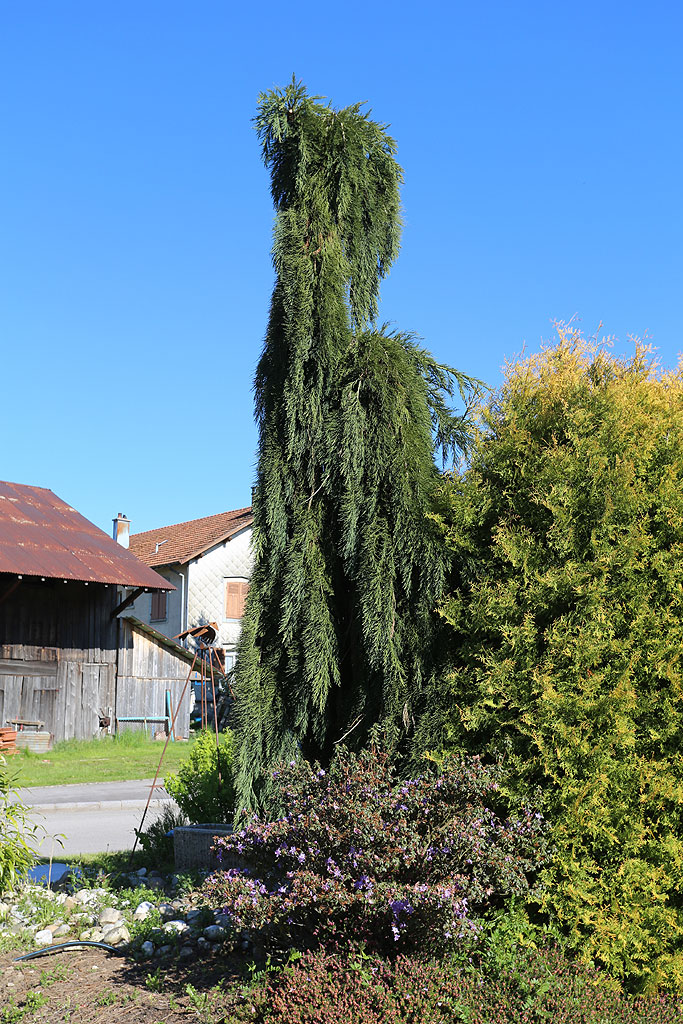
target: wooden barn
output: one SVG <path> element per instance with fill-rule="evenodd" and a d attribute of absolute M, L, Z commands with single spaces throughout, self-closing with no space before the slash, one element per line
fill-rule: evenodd
<path fill-rule="evenodd" d="M 151 725 L 162 730 L 169 709 L 179 708 L 175 734 L 188 736 L 191 686 L 185 687 L 191 661 L 191 653 L 149 627 L 141 628 L 124 612 L 142 592 L 174 590 L 171 584 L 49 490 L 0 481 L 0 727 L 15 722 L 41 722 L 54 740 L 89 738 L 100 733 L 102 720 L 111 719 L 109 728 Z"/>

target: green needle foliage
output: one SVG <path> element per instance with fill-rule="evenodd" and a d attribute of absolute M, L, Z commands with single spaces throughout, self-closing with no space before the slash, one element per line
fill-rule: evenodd
<path fill-rule="evenodd" d="M 427 518 L 439 478 L 434 462 L 435 439 L 446 459 L 466 442 L 467 422 L 449 409 L 455 389 L 464 396 L 473 383 L 457 372 L 438 364 L 407 335 L 375 327 L 380 283 L 397 255 L 400 235 L 399 188 L 403 175 L 395 159 L 396 143 L 358 104 L 338 111 L 310 96 L 294 79 L 288 88 L 260 95 L 256 124 L 266 166 L 270 169 L 276 214 L 273 255 L 276 277 L 265 344 L 255 377 L 256 418 L 260 431 L 253 536 L 255 563 L 244 619 L 236 673 L 237 789 L 241 807 L 255 806 L 268 796 L 269 774 L 276 763 L 302 755 L 328 763 L 337 740 L 359 745 L 375 722 L 383 721 L 396 737 L 412 723 L 432 654 L 432 611 L 443 590 L 446 561 L 443 540 Z"/>
<path fill-rule="evenodd" d="M 631 359 L 619 360 L 565 327 L 555 347 L 508 367 L 504 385 L 485 410 L 483 429 L 473 444 L 470 468 L 447 488 L 451 509 L 443 524 L 454 555 L 457 580 L 444 614 L 452 626 L 453 673 L 440 694 L 444 720 L 424 742 L 446 742 L 478 751 L 507 750 L 508 789 L 527 799 L 540 787 L 543 811 L 551 824 L 556 857 L 544 875 L 544 906 L 565 928 L 573 944 L 587 958 L 596 958 L 635 987 L 683 986 L 683 396 L 683 372 L 662 373 L 641 345 Z"/>

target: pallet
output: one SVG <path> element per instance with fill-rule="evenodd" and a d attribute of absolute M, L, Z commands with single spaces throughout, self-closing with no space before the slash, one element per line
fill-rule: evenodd
<path fill-rule="evenodd" d="M 16 730 L 9 728 L 0 728 L 0 754 L 4 755 L 16 753 L 16 740 L 17 734 Z"/>

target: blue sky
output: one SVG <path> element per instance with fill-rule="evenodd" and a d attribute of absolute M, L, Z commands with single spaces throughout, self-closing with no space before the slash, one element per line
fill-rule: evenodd
<path fill-rule="evenodd" d="M 676 3 L 380 3 L 235 5 L 215 0 L 7 1 L 0 12 L 0 96 L 2 139 L 0 210 L 1 478 L 51 488 L 108 532 L 114 515 L 124 511 L 138 531 L 249 504 L 256 442 L 251 384 L 265 329 L 272 280 L 269 183 L 251 122 L 258 93 L 297 77 L 338 106 L 366 99 L 378 120 L 390 122 L 405 173 L 403 249 L 383 289 L 380 318 L 417 332 L 438 358 L 496 386 L 503 361 L 552 337 L 552 321 L 578 316 L 587 334 L 602 329 L 618 337 L 617 350 L 628 351 L 628 336 L 649 333 L 664 365 L 674 366 L 683 347 L 681 285 L 683 266 L 682 8 Z"/>

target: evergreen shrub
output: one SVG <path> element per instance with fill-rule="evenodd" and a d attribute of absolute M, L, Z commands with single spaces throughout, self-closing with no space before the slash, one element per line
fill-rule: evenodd
<path fill-rule="evenodd" d="M 198 736 L 186 761 L 182 763 L 177 772 L 171 774 L 164 779 L 164 785 L 168 793 L 177 803 L 182 813 L 191 823 L 216 822 L 231 822 L 235 812 L 235 793 L 233 775 L 233 738 L 230 730 L 219 734 L 219 741 L 217 750 L 216 733 L 205 731 Z M 220 781 L 219 776 L 219 757 L 220 761 Z"/>
<path fill-rule="evenodd" d="M 422 743 L 491 754 L 504 749 L 508 769 L 504 785 L 516 798 L 536 800 L 551 826 L 555 857 L 543 870 L 541 904 L 586 959 L 596 959 L 635 988 L 683 987 L 683 394 L 683 371 L 663 373 L 639 344 L 631 358 L 617 358 L 570 328 L 562 328 L 556 345 L 507 367 L 504 383 L 485 409 L 468 468 L 443 488 L 448 511 L 441 522 L 455 562 L 452 595 L 442 614 L 451 627 L 451 674 L 433 694 L 429 714 L 421 721 Z"/>
<path fill-rule="evenodd" d="M 555 949 L 532 952 L 520 967 L 495 977 L 486 976 L 474 967 L 466 971 L 448 960 L 424 961 L 401 955 L 393 962 L 360 955 L 331 954 L 321 950 L 306 953 L 296 964 L 270 976 L 266 987 L 245 997 L 241 1020 L 251 1020 L 258 1024 L 338 1024 L 339 1020 L 362 1024 L 537 1024 L 544 1021 L 567 1024 L 676 1024 L 682 1019 L 683 1002 L 671 997 L 631 997 L 623 994 L 609 978 L 594 969 L 573 965 Z"/>
<path fill-rule="evenodd" d="M 368 948 L 394 953 L 400 949 L 440 950 L 476 940 L 478 914 L 501 904 L 512 894 L 527 896 L 533 874 L 546 859 L 544 824 L 539 814 L 525 808 L 515 817 L 504 821 L 492 808 L 497 796 L 499 769 L 484 765 L 479 758 L 451 757 L 407 781 L 397 780 L 388 755 L 373 748 L 355 754 L 340 748 L 328 771 L 301 761 L 290 763 L 277 774 L 285 815 L 271 824 L 252 818 L 239 832 L 217 841 L 218 856 L 240 856 L 251 868 L 216 873 L 205 884 L 209 901 L 227 908 L 237 928 L 258 929 L 261 941 L 287 947 L 319 942 L 341 944 L 364 942 Z"/>

